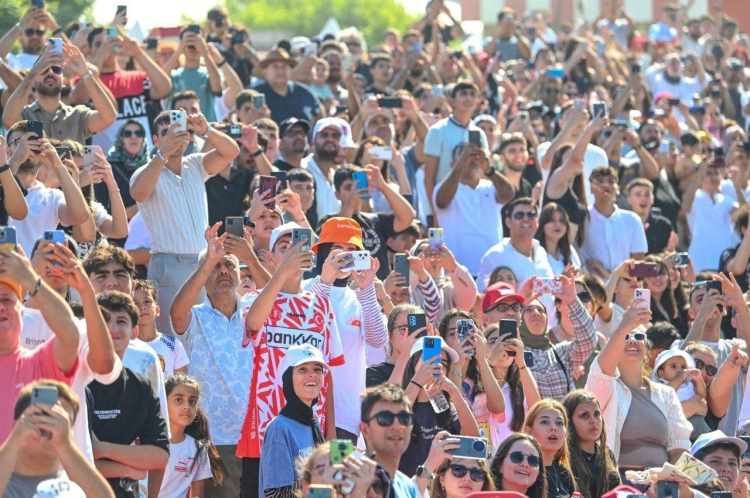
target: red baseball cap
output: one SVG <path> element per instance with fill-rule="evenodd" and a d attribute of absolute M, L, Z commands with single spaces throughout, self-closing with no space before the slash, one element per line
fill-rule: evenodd
<path fill-rule="evenodd" d="M 675 99 L 674 95 L 670 92 L 666 91 L 661 92 L 655 96 L 654 101 L 656 103 L 657 103 L 662 99 Z"/>
<path fill-rule="evenodd" d="M 484 312 L 498 304 L 504 301 L 512 299 L 516 300 L 523 305 L 525 301 L 524 297 L 517 293 L 516 291 L 511 285 L 504 282 L 496 282 L 487 288 L 482 303 L 482 311 Z"/>

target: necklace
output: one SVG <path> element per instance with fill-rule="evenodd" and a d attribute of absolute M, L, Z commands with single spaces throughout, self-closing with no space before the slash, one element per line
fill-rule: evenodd
<path fill-rule="evenodd" d="M 555 490 L 559 496 L 559 494 L 561 485 L 561 481 L 557 468 L 554 463 L 553 463 L 551 467 L 550 466 L 551 472 L 548 472 L 548 475 L 551 475 L 553 478 L 553 482 L 555 489 Z"/>

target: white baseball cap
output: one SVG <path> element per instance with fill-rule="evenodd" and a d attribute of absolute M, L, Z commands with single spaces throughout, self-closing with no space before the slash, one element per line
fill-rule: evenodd
<path fill-rule="evenodd" d="M 690 453 L 694 455 L 701 450 L 715 444 L 722 443 L 728 443 L 736 445 L 739 448 L 739 452 L 742 456 L 747 450 L 747 444 L 739 438 L 726 436 L 726 434 L 720 430 L 710 432 L 700 435 L 693 444 L 691 448 Z"/>
<path fill-rule="evenodd" d="M 292 233 L 293 229 L 303 228 L 295 222 L 288 222 L 273 229 L 270 239 L 269 247 L 272 252 L 275 245 L 279 238 L 285 235 Z M 309 243 L 312 244 L 312 242 Z"/>
<path fill-rule="evenodd" d="M 327 117 L 317 121 L 313 129 L 312 138 L 314 140 L 320 131 L 328 127 L 332 127 L 338 130 L 341 134 L 340 143 L 343 148 L 356 148 L 357 146 L 352 138 L 352 133 L 350 125 L 343 119 L 335 117 Z"/>
<path fill-rule="evenodd" d="M 324 368 L 324 372 L 328 372 L 328 365 L 321 351 L 311 344 L 303 344 L 299 345 L 295 345 L 287 349 L 284 357 L 280 365 L 279 372 L 283 374 L 288 368 L 292 368 L 303 364 L 313 362 L 321 364 Z"/>
<path fill-rule="evenodd" d="M 413 346 L 410 352 L 410 357 L 414 355 L 415 353 L 420 352 L 424 349 L 424 343 L 425 339 L 433 339 L 439 342 L 441 350 L 445 350 L 453 363 L 457 362 L 459 359 L 457 352 L 443 341 L 441 337 L 437 336 L 423 336 L 417 340 Z"/>

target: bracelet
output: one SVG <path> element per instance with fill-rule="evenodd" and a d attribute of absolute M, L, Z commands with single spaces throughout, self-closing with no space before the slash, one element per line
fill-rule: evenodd
<path fill-rule="evenodd" d="M 225 57 L 221 62 L 217 64 L 217 67 L 220 67 L 227 63 L 227 57 Z"/>
<path fill-rule="evenodd" d="M 109 194 L 118 193 L 120 193 L 121 192 L 119 188 L 118 189 L 108 190 Z"/>
<path fill-rule="evenodd" d="M 81 78 L 81 80 L 86 80 L 92 77 L 94 73 L 93 72 L 90 68 Z"/>
<path fill-rule="evenodd" d="M 455 370 L 451 370 L 451 375 L 453 375 L 458 377 L 462 377 L 462 375 L 461 371 Z"/>
<path fill-rule="evenodd" d="M 420 388 L 420 389 L 424 389 L 425 388 L 421 385 L 412 380 L 410 380 L 410 384 L 413 384 Z"/>
<path fill-rule="evenodd" d="M 4 172 L 9 170 L 10 169 L 10 165 L 8 164 L 4 164 L 6 165 L 0 166 L 0 173 L 4 173 Z"/>
<path fill-rule="evenodd" d="M 524 370 L 528 367 L 525 365 L 523 367 L 519 367 L 519 370 Z"/>
<path fill-rule="evenodd" d="M 259 156 L 263 154 L 263 151 L 260 147 L 256 152 L 252 153 L 251 152 L 251 157 L 254 158 Z"/>
<path fill-rule="evenodd" d="M 162 161 L 166 163 L 167 161 L 160 149 L 157 148 L 156 151 L 156 156 L 158 156 Z"/>
<path fill-rule="evenodd" d="M 36 296 L 40 289 L 42 284 L 42 278 L 38 277 L 34 290 L 29 293 L 29 296 L 32 297 Z"/>

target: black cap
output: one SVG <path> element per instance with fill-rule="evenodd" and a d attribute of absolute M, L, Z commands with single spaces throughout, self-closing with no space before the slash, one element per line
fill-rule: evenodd
<path fill-rule="evenodd" d="M 311 127 L 310 123 L 306 120 L 300 119 L 294 117 L 290 117 L 282 121 L 279 125 L 279 138 L 282 138 L 289 129 L 296 125 L 303 126 L 306 135 L 310 133 Z"/>

